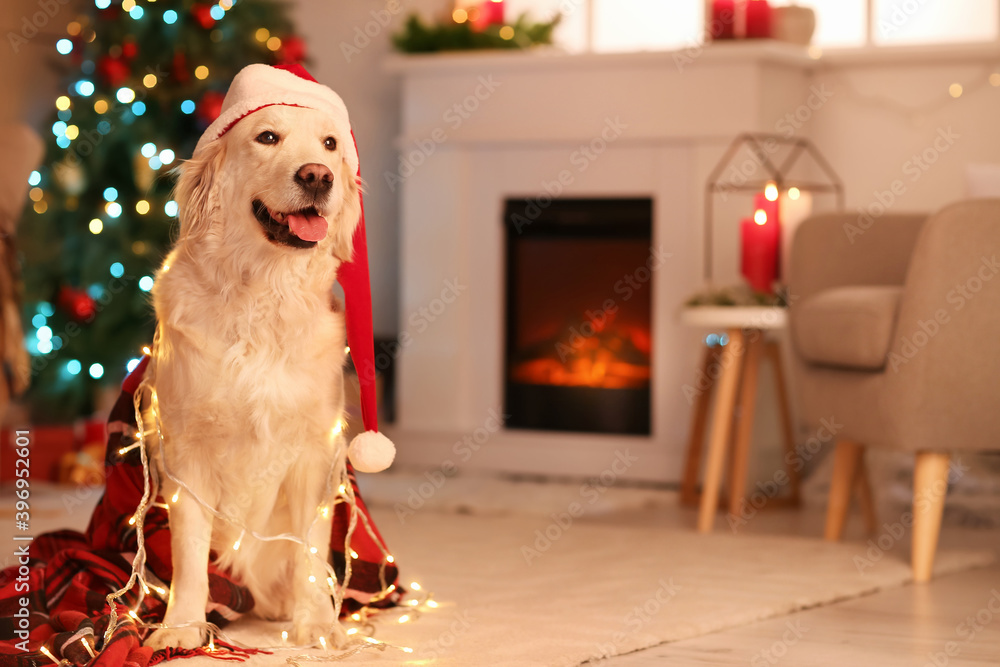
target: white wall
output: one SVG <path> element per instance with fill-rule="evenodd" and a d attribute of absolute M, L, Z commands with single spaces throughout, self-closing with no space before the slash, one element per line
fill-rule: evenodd
<path fill-rule="evenodd" d="M 383 70 L 384 58 L 392 52 L 391 35 L 399 30 L 408 15 L 416 11 L 430 17 L 452 6 L 450 0 L 299 0 L 293 7 L 293 18 L 309 49 L 311 73 L 321 82 L 330 86 L 341 95 L 347 105 L 360 152 L 362 176 L 366 182 L 365 209 L 371 271 L 374 327 L 376 335 L 391 337 L 398 332 L 398 192 L 393 192 L 386 183 L 383 173 L 397 169 L 395 140 L 399 131 L 399 88 L 397 78 Z"/>

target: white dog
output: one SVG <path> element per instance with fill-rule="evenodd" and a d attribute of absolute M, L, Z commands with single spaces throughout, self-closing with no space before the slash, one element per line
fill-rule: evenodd
<path fill-rule="evenodd" d="M 264 618 L 293 620 L 295 642 L 309 646 L 324 636 L 335 642 L 341 637 L 329 590 L 309 580 L 325 581 L 331 531 L 330 512 L 319 510 L 333 499 L 329 485 L 331 471 L 345 464 L 343 437 L 336 428 L 343 410 L 342 375 L 346 346 L 343 310 L 334 307 L 331 289 L 341 262 L 349 261 L 361 210 L 353 138 L 325 111 L 278 101 L 242 115 L 183 166 L 176 193 L 180 210 L 181 234 L 158 274 L 153 293 L 158 325 L 148 376 L 156 390 L 164 441 L 150 443 L 151 459 L 165 463 L 160 472 L 162 497 L 170 499 L 170 521 L 174 573 L 164 623 L 179 627 L 156 630 L 145 642 L 151 647 L 204 645 L 209 551 L 253 593 L 256 613 Z M 289 534 L 306 539 L 311 550 L 291 542 L 258 540 L 251 535 Z"/>

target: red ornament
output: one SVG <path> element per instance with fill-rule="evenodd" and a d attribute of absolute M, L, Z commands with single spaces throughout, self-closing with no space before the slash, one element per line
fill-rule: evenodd
<path fill-rule="evenodd" d="M 100 58 L 97 64 L 97 72 L 106 85 L 112 88 L 117 88 L 126 82 L 131 75 L 131 70 L 126 62 L 120 58 L 116 58 L 106 55 Z"/>
<path fill-rule="evenodd" d="M 282 40 L 282 45 L 279 55 L 281 62 L 286 63 L 299 63 L 306 59 L 306 48 L 304 40 L 296 36 L 290 36 Z"/>
<path fill-rule="evenodd" d="M 90 322 L 96 313 L 96 304 L 94 299 L 82 289 L 78 289 L 67 286 L 62 286 L 59 291 L 57 298 L 57 305 L 73 320 L 78 323 Z"/>
<path fill-rule="evenodd" d="M 175 81 L 181 84 L 187 83 L 190 79 L 190 74 L 188 71 L 186 57 L 183 51 L 176 51 L 173 58 L 171 73 Z"/>
<path fill-rule="evenodd" d="M 219 117 L 225 97 L 223 93 L 210 90 L 205 92 L 198 104 L 196 110 L 196 116 L 206 127 Z"/>
<path fill-rule="evenodd" d="M 211 5 L 199 4 L 194 4 L 191 9 L 191 14 L 203 29 L 210 29 L 215 26 L 216 21 L 211 15 Z"/>

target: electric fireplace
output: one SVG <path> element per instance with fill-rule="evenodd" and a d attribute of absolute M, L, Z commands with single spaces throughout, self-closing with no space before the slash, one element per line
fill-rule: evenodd
<path fill-rule="evenodd" d="M 646 435 L 651 433 L 650 415 L 652 339 L 651 326 L 652 282 L 651 263 L 652 199 L 603 199 L 507 199 L 505 209 L 507 267 L 506 276 L 505 407 L 507 428 Z"/>

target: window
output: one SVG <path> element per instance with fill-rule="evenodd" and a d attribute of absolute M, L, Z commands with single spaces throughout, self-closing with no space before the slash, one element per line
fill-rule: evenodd
<path fill-rule="evenodd" d="M 853 47 L 996 41 L 1000 36 L 1000 0 L 798 0 L 771 0 L 772 6 L 799 4 L 812 7 L 818 17 L 813 43 L 821 47 Z M 570 51 L 610 52 L 679 49 L 700 42 L 704 24 L 705 0 L 505 0 L 508 21 L 527 11 L 536 19 L 548 18 L 561 11 L 564 17 L 555 35 L 556 43 Z"/>

